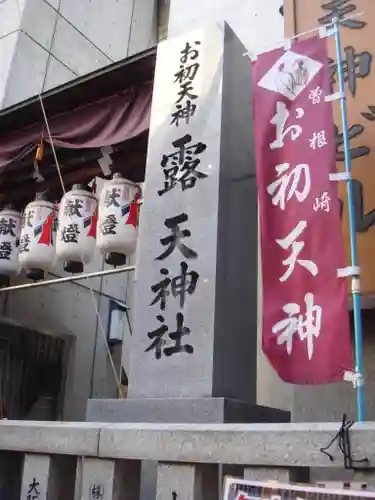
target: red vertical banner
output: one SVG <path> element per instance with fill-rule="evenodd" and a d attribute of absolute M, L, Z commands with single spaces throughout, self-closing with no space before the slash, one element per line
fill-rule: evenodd
<path fill-rule="evenodd" d="M 334 130 L 332 104 L 324 99 L 330 92 L 328 58 L 325 40 L 317 37 L 295 42 L 289 50 L 277 49 L 260 55 L 253 64 L 253 92 L 255 141 L 260 219 L 263 298 L 262 344 L 264 353 L 282 380 L 295 384 L 322 384 L 343 380 L 345 371 L 353 371 L 348 308 L 347 280 L 338 277 L 337 270 L 345 267 L 344 248 L 341 230 L 338 185 L 329 178 L 336 171 Z"/>

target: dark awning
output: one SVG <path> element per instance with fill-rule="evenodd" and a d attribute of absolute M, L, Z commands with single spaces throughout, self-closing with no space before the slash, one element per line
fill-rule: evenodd
<path fill-rule="evenodd" d="M 112 65 L 41 95 L 51 129 L 54 144 L 58 149 L 58 156 L 67 186 L 75 182 L 85 182 L 101 172 L 97 159 L 102 156 L 100 147 L 114 145 L 113 161 L 115 170 L 121 170 L 126 176 L 138 181 L 143 179 L 145 164 L 153 81 L 156 56 L 156 48 Z M 58 179 L 55 163 L 48 144 L 48 135 L 46 130 L 39 98 L 38 96 L 0 112 L 0 203 L 17 199 L 24 201 L 33 197 L 36 191 L 54 188 L 58 189 Z M 41 172 L 46 181 L 37 186 L 33 177 L 33 160 L 37 146 L 42 136 L 47 143 L 44 158 L 41 164 Z"/>

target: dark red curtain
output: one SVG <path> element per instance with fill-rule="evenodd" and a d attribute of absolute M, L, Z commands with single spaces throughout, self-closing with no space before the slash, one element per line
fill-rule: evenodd
<path fill-rule="evenodd" d="M 99 148 L 120 143 L 137 136 L 149 128 L 150 114 L 152 95 L 152 83 L 150 82 L 101 100 L 52 117 L 47 117 L 54 145 L 58 147 L 74 149 Z M 45 124 L 42 122 L 0 138 L 0 169 L 23 158 L 34 150 L 39 142 L 43 134 L 44 141 L 49 142 Z"/>

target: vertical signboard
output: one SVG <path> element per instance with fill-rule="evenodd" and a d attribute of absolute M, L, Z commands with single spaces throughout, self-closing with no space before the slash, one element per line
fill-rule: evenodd
<path fill-rule="evenodd" d="M 335 144 L 331 103 L 325 101 L 325 97 L 330 94 L 329 71 L 325 40 L 314 37 L 293 44 L 290 50 L 278 49 L 260 55 L 253 65 L 253 92 L 258 193 L 259 197 L 263 291 L 263 350 L 280 377 L 285 381 L 296 384 L 321 384 L 342 380 L 345 372 L 352 370 L 352 361 L 347 304 L 347 281 L 337 277 L 337 270 L 344 267 L 344 249 L 340 224 L 340 208 L 337 183 L 330 181 L 330 174 L 335 172 Z"/>

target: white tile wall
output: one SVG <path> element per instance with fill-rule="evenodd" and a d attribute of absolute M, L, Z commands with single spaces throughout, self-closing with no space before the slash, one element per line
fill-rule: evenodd
<path fill-rule="evenodd" d="M 20 32 L 18 38 L 16 49 L 13 56 L 3 103 L 3 107 L 11 106 L 38 93 L 42 87 L 48 58 L 48 52 L 23 33 Z"/>
<path fill-rule="evenodd" d="M 6 0 L 0 4 L 0 38 L 10 33 L 19 28 L 20 20 L 20 12 L 17 6 L 16 0 Z"/>
<path fill-rule="evenodd" d="M 57 10 L 59 9 L 60 4 L 61 0 L 45 0 L 46 2 L 47 3 L 52 7 Z"/>
<path fill-rule="evenodd" d="M 157 31 L 158 33 L 157 25 L 158 21 L 157 16 L 156 2 L 148 0 L 137 0 L 134 7 L 133 18 L 130 41 L 129 42 L 128 55 L 132 55 L 142 51 L 147 47 L 151 47 L 157 44 Z"/>
<path fill-rule="evenodd" d="M 18 39 L 19 35 L 19 31 L 15 31 L 0 39 L 0 62 L 1 60 L 0 69 L 0 107 L 1 109 L 7 85 L 12 62 L 13 56 L 15 52 Z"/>
<path fill-rule="evenodd" d="M 113 61 L 144 50 L 155 44 L 156 36 L 155 0 L 106 0 L 101 2 L 89 0 L 4 0 L 0 5 L 0 106 L 9 106 L 20 100 L 26 99 L 40 92 L 69 81 L 76 75 L 81 76 L 107 65 Z M 17 36 L 8 34 L 17 31 L 23 34 L 16 45 Z M 53 58 L 48 58 L 48 52 L 52 49 Z M 41 71 L 45 72 L 46 76 L 41 77 Z M 41 47 L 45 48 L 46 57 Z"/>
<path fill-rule="evenodd" d="M 126 54 L 129 38 L 133 9 L 133 0 L 106 0 L 98 10 L 98 2 L 89 0 L 61 0 L 60 13 L 66 18 L 86 37 L 113 60 L 118 60 L 124 58 Z"/>
<path fill-rule="evenodd" d="M 65 83 L 77 77 L 74 72 L 73 72 L 53 57 L 51 57 L 48 66 L 47 72 L 44 89 L 46 91 L 56 87 Z"/>
<path fill-rule="evenodd" d="M 30 37 L 49 51 L 50 49 L 56 22 L 57 12 L 48 4 L 43 0 L 27 0 L 23 13 L 22 20 L 22 30 L 26 32 Z"/>
<path fill-rule="evenodd" d="M 58 59 L 62 61 L 73 71 L 79 75 L 84 75 L 106 65 L 110 64 L 110 60 L 100 52 L 71 25 L 59 16 L 56 27 L 56 31 L 52 48 L 52 54 Z"/>

